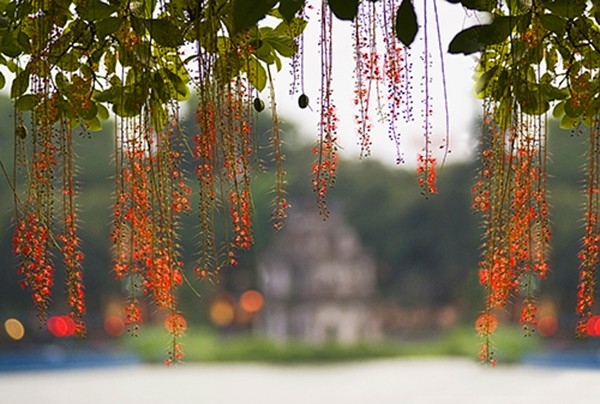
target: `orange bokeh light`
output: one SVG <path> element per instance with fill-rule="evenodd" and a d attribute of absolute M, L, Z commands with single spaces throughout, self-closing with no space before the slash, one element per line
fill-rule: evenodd
<path fill-rule="evenodd" d="M 25 333 L 25 329 L 22 323 L 18 320 L 14 318 L 10 318 L 5 321 L 4 326 L 6 332 L 10 338 L 16 341 L 22 339 Z"/>
<path fill-rule="evenodd" d="M 235 310 L 232 304 L 227 300 L 218 298 L 213 301 L 210 308 L 209 312 L 212 322 L 218 326 L 227 326 L 231 324 L 234 320 L 235 316 Z"/>
<path fill-rule="evenodd" d="M 259 292 L 255 290 L 246 290 L 240 297 L 240 307 L 245 311 L 251 313 L 255 313 L 261 310 L 264 304 L 264 300 L 263 295 Z"/>
<path fill-rule="evenodd" d="M 558 328 L 558 320 L 555 316 L 551 315 L 547 315 L 540 318 L 537 326 L 538 334 L 543 337 L 549 337 L 553 335 L 557 332 Z"/>
<path fill-rule="evenodd" d="M 107 316 L 104 320 L 104 329 L 107 334 L 112 337 L 118 337 L 123 334 L 125 330 L 125 326 L 124 322 L 122 318 L 118 316 L 110 315 L 112 316 Z"/>

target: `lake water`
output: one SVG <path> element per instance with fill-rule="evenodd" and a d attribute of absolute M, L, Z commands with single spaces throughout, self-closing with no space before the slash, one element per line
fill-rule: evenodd
<path fill-rule="evenodd" d="M 182 365 L 170 368 L 160 366 L 136 365 L 107 368 L 0 373 L 0 403 L 95 404 L 141 403 L 148 404 L 182 403 L 225 404 L 295 404 L 346 403 L 350 404 L 415 403 L 569 403 L 600 403 L 600 369 L 553 368 L 517 365 L 501 365 L 493 369 L 465 359 L 401 359 L 337 365 L 311 366 L 276 366 L 257 364 L 204 364 Z"/>

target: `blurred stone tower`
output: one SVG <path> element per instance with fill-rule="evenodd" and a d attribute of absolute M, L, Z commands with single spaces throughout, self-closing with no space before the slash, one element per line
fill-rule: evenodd
<path fill-rule="evenodd" d="M 369 339 L 378 339 L 381 335 L 381 325 L 374 305 L 377 275 L 375 263 L 362 246 L 355 231 L 345 223 L 340 215 L 333 210 L 327 221 L 323 221 L 316 208 L 302 209 L 295 206 L 286 225 L 276 237 L 272 245 L 260 259 L 258 265 L 260 287 L 265 297 L 265 306 L 256 324 L 256 331 L 277 340 L 301 340 L 316 343 L 330 342 L 351 343 Z"/>

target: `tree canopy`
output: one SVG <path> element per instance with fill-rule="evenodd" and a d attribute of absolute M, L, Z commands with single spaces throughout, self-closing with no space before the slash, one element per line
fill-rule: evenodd
<path fill-rule="evenodd" d="M 41 321 L 46 319 L 57 256 L 65 270 L 68 302 L 78 334 L 85 334 L 85 305 L 81 263 L 83 256 L 77 235 L 74 129 L 98 130 L 111 113 L 117 116 L 115 134 L 114 275 L 129 285 L 128 321 L 133 329 L 141 322 L 139 299 L 145 293 L 171 312 L 166 325 L 173 338 L 169 361 L 177 360 L 182 353 L 177 339 L 185 329 L 185 320 L 177 308 L 175 290 L 189 278 L 183 271 L 177 239 L 178 216 L 190 210 L 192 188 L 199 196 L 198 260 L 193 272 L 201 279 L 214 280 L 222 268 L 236 264 L 238 252 L 250 248 L 253 242 L 250 175 L 261 166 L 253 122 L 265 106 L 261 92 L 268 92 L 272 123 L 269 138 L 275 172 L 272 223 L 276 229 L 284 225 L 288 207 L 282 143 L 272 78 L 282 67 L 282 59 L 290 58 L 295 80 L 290 91 L 298 96 L 299 109 L 315 104 L 320 120 L 314 155 L 312 187 L 322 216 L 327 217 L 327 193 L 335 181 L 338 164 L 337 133 L 338 119 L 331 82 L 333 58 L 333 17 L 354 26 L 356 129 L 364 155 L 369 153 L 373 120 L 383 116 L 388 123 L 388 135 L 399 149 L 402 121 L 415 119 L 415 109 L 421 109 L 424 151 L 419 155 L 417 172 L 424 195 L 436 194 L 436 160 L 431 151 L 430 41 L 440 43 L 437 1 L 423 0 L 422 13 L 417 16 L 413 0 L 323 0 L 314 4 L 301 0 L 204 0 L 198 1 L 42 0 L 30 1 L 0 1 L 0 63 L 14 75 L 9 92 L 15 107 L 15 165 L 12 176 L 3 168 L 14 194 L 16 217 L 13 245 L 25 287 L 29 287 Z M 513 293 L 522 297 L 522 321 L 528 331 L 536 324 L 535 290 L 539 279 L 547 277 L 550 232 L 547 196 L 547 114 L 550 110 L 564 128 L 584 124 L 590 128 L 587 158 L 586 210 L 578 292 L 579 335 L 584 335 L 595 304 L 596 268 L 600 246 L 600 203 L 599 90 L 600 2 L 579 0 L 447 0 L 479 13 L 486 22 L 461 30 L 448 45 L 449 53 L 480 54 L 475 89 L 483 104 L 480 175 L 474 190 L 474 207 L 483 214 L 484 234 L 479 276 L 487 294 L 485 308 L 475 325 L 484 340 L 480 358 L 493 363 L 490 337 L 497 325 L 495 311 L 504 307 Z M 319 98 L 313 103 L 303 89 L 304 29 L 308 23 L 320 24 L 319 53 L 322 72 Z M 421 29 L 425 50 L 418 62 L 425 66 L 423 94 L 413 94 L 410 47 Z M 179 125 L 179 103 L 193 92 L 197 95 L 197 130 L 186 134 Z M 193 161 L 194 186 L 182 161 Z"/>

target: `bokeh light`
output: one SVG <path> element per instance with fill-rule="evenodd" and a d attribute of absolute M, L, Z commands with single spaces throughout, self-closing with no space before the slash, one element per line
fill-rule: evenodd
<path fill-rule="evenodd" d="M 543 337 L 549 337 L 553 335 L 557 332 L 558 328 L 558 320 L 555 316 L 551 315 L 547 315 L 540 318 L 537 326 L 538 334 Z"/>
<path fill-rule="evenodd" d="M 14 318 L 10 318 L 5 321 L 4 326 L 6 332 L 11 339 L 15 340 L 19 340 L 24 337 L 25 331 L 23 324 L 18 320 Z"/>
<path fill-rule="evenodd" d="M 53 316 L 48 319 L 47 326 L 51 334 L 58 338 L 62 337 L 71 336 L 75 333 L 76 327 L 74 320 L 68 316 L 65 315 L 61 316 Z"/>
<path fill-rule="evenodd" d="M 240 305 L 243 310 L 250 313 L 255 313 L 261 310 L 264 304 L 264 300 L 263 295 L 259 292 L 255 290 L 246 290 L 240 297 Z"/>
<path fill-rule="evenodd" d="M 230 301 L 226 299 L 222 298 L 216 298 L 211 304 L 209 312 L 211 320 L 215 325 L 223 327 L 230 325 L 234 321 L 235 315 L 235 311 L 234 307 Z"/>
<path fill-rule="evenodd" d="M 588 335 L 593 336 L 600 336 L 600 316 L 598 315 L 594 315 L 589 318 L 589 319 L 586 324 L 586 331 Z"/>
<path fill-rule="evenodd" d="M 118 316 L 112 315 L 108 315 L 110 316 L 105 317 L 103 325 L 104 325 L 104 329 L 107 334 L 112 337 L 119 337 L 124 333 L 125 329 L 125 325 L 123 319 Z"/>

